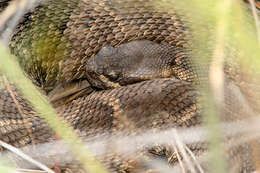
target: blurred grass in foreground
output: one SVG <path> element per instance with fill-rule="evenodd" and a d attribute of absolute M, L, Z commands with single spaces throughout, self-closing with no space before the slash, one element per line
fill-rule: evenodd
<path fill-rule="evenodd" d="M 260 50 L 252 18 L 248 19 L 248 11 L 243 9 L 238 1 L 226 0 L 210 1 L 212 0 L 184 0 L 180 2 L 167 1 L 162 1 L 169 10 L 179 8 L 187 17 L 189 25 L 193 31 L 194 36 L 193 45 L 193 55 L 195 63 L 202 64 L 207 64 L 211 62 L 209 69 L 209 74 L 204 74 L 204 69 L 198 71 L 199 75 L 209 79 L 200 89 L 204 96 L 202 99 L 205 107 L 204 116 L 209 134 L 210 163 L 210 168 L 211 172 L 225 172 L 225 163 L 223 157 L 224 151 L 221 145 L 221 130 L 219 125 L 220 103 L 223 102 L 223 88 L 224 82 L 223 71 L 226 54 L 225 49 L 227 45 L 236 47 L 237 55 L 245 69 L 251 69 L 252 74 L 259 74 L 260 64 Z M 4 46 L 0 44 L 0 69 L 20 90 L 24 95 L 32 104 L 36 111 L 40 113 L 42 116 L 57 133 L 60 137 L 69 143 L 72 150 L 81 163 L 86 163 L 85 166 L 91 172 L 96 172 L 100 173 L 105 172 L 104 168 L 99 164 L 83 146 L 81 141 L 77 138 L 72 129 L 68 126 L 56 115 L 55 111 L 48 103 L 48 102 L 25 76 L 13 56 L 11 56 Z M 175 7 L 176 3 L 179 7 Z M 87 167 L 91 165 L 94 167 Z"/>
<path fill-rule="evenodd" d="M 13 169 L 11 164 L 6 161 L 7 160 L 0 159 L 0 172 L 3 173 L 14 173 L 14 169 Z"/>
<path fill-rule="evenodd" d="M 19 89 L 26 99 L 30 102 L 33 107 L 57 134 L 60 138 L 67 142 L 72 151 L 75 155 L 78 160 L 82 163 L 85 168 L 91 172 L 105 173 L 106 171 L 104 167 L 88 152 L 86 148 L 70 126 L 69 126 L 57 115 L 55 111 L 44 96 L 39 92 L 28 78 L 26 78 L 24 74 L 14 56 L 10 55 L 9 51 L 0 43 L 0 54 L 1 52 L 0 61 L 0 68 L 2 73 L 7 76 L 9 80 L 13 82 L 18 89 Z"/>
<path fill-rule="evenodd" d="M 168 1 L 163 1 L 165 7 L 173 11 L 175 10 L 183 12 L 185 22 L 187 21 L 189 27 L 192 31 L 192 59 L 201 69 L 197 69 L 198 76 L 204 81 L 198 85 L 198 89 L 202 95 L 201 102 L 202 100 L 203 113 L 204 121 L 208 130 L 209 148 L 209 168 L 210 172 L 226 172 L 226 167 L 224 159 L 224 149 L 221 143 L 222 141 L 222 136 L 220 127 L 221 105 L 224 101 L 224 70 L 225 64 L 230 65 L 230 58 L 234 63 L 239 62 L 241 66 L 240 72 L 245 72 L 248 79 L 249 78 L 256 78 L 260 68 L 260 52 L 258 38 L 254 21 L 249 8 L 247 8 L 244 1 L 226 0 L 211 1 L 209 0 L 183 0 L 182 2 Z M 236 55 L 232 58 L 232 52 L 227 52 L 232 50 L 234 47 Z M 254 158 L 255 160 L 259 160 L 259 158 Z M 202 79 L 206 79 L 207 83 Z M 257 95 L 255 99 L 259 98 Z"/>

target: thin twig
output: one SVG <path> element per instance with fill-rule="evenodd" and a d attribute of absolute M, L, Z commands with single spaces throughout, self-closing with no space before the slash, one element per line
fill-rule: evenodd
<path fill-rule="evenodd" d="M 175 144 L 173 144 L 173 147 L 174 149 L 178 160 L 182 171 L 184 173 L 186 172 L 181 158 L 179 154 L 178 150 Z"/>
<path fill-rule="evenodd" d="M 260 173 L 260 160 L 259 153 L 258 142 L 255 140 L 254 139 L 251 143 L 251 145 L 253 152 L 252 151 L 253 155 L 253 159 L 258 173 L 259 171 Z M 253 0 L 249 0 L 250 5 L 252 10 L 252 12 L 254 19 L 256 27 L 257 37 L 259 47 L 260 45 L 260 25 L 259 18 L 256 11 L 256 7 L 254 2 Z"/>
<path fill-rule="evenodd" d="M 205 173 L 204 172 L 201 166 L 200 165 L 200 164 L 196 158 L 196 157 L 192 151 L 185 145 L 184 146 L 185 148 L 191 156 L 197 166 L 197 167 L 201 173 Z"/>
<path fill-rule="evenodd" d="M 48 172 L 40 170 L 28 169 L 16 169 L 16 172 L 14 173 L 48 173 Z"/>
<path fill-rule="evenodd" d="M 176 144 L 182 155 L 184 160 L 186 163 L 190 171 L 190 172 L 194 173 L 196 172 L 191 161 L 190 160 L 183 146 L 183 144 L 179 137 L 176 129 L 174 129 L 173 132 L 174 138 L 176 142 Z"/>
<path fill-rule="evenodd" d="M 27 9 L 32 7 L 35 1 L 36 0 L 14 0 L 16 1 L 11 1 L 10 5 L 1 13 L 0 18 L 1 18 L 0 23 L 0 31 L 1 41 L 6 45 L 8 42 L 10 36 L 16 25 L 23 15 Z"/>
<path fill-rule="evenodd" d="M 69 124 L 65 122 L 63 118 L 57 115 L 56 111 L 49 103 L 47 99 L 33 84 L 25 75 L 18 63 L 15 59 L 10 53 L 5 46 L 0 43 L 0 51 L 2 54 L 0 57 L 0 69 L 1 73 L 5 74 L 14 84 L 21 93 L 25 99 L 29 101 L 34 110 L 40 115 L 57 134 L 61 139 L 65 139 L 67 143 L 70 147 L 73 153 L 82 164 L 84 168 L 90 172 L 95 172 L 106 173 L 107 171 L 105 167 L 95 158 L 92 155 L 83 144 L 79 138 L 75 131 Z M 12 66 L 12 68 L 9 67 Z"/>
<path fill-rule="evenodd" d="M 30 156 L 27 155 L 17 148 L 14 147 L 0 140 L 0 145 L 5 148 L 19 156 L 24 159 L 35 165 L 41 169 L 47 172 L 48 173 L 56 173 L 50 169 L 46 166 L 30 157 Z"/>
<path fill-rule="evenodd" d="M 21 106 L 17 100 L 15 95 L 11 88 L 11 86 L 9 82 L 6 77 L 7 76 L 3 76 L 4 83 L 6 86 L 7 91 L 11 94 L 10 95 L 12 98 L 18 110 L 18 111 L 22 117 L 24 122 L 25 122 L 25 126 L 27 131 L 29 134 L 30 138 L 32 142 L 33 145 L 35 142 L 34 138 L 32 134 L 33 133 L 31 127 L 28 127 L 30 123 L 28 120 L 28 119 L 22 110 Z"/>
<path fill-rule="evenodd" d="M 254 0 L 249 0 L 250 5 L 252 10 L 252 12 L 254 19 L 256 27 L 257 36 L 259 45 L 260 47 L 260 25 L 259 18 L 257 12 L 256 6 L 255 5 Z"/>
<path fill-rule="evenodd" d="M 7 76 L 3 76 L 3 80 L 7 90 L 12 98 L 14 102 L 17 107 L 18 111 L 23 117 L 24 119 L 25 117 L 25 116 L 22 110 L 21 106 L 18 102 L 15 95 L 12 90 L 11 87 L 11 86 L 6 77 Z"/>

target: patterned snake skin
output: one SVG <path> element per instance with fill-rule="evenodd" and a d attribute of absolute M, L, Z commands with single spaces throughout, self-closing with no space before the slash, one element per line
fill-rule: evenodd
<path fill-rule="evenodd" d="M 64 119 L 81 135 L 85 137 L 92 137 L 98 134 L 112 135 L 117 132 L 122 132 L 126 134 L 140 134 L 147 130 L 159 131 L 171 128 L 191 128 L 201 125 L 201 103 L 197 101 L 200 94 L 196 87 L 203 81 L 192 60 L 192 29 L 189 25 L 188 18 L 178 7 L 169 10 L 152 0 L 66 0 L 52 1 L 39 2 L 38 6 L 26 13 L 17 26 L 9 43 L 10 50 L 17 58 L 21 66 L 32 81 L 46 93 L 57 112 Z M 0 139 L 16 147 L 21 147 L 54 141 L 56 138 L 55 134 L 14 87 L 12 87 L 12 92 L 19 103 L 19 109 L 9 90 L 3 88 L 0 92 Z M 149 167 L 144 161 L 152 158 L 164 160 L 171 165 L 175 165 L 184 158 L 177 159 L 178 153 L 172 145 L 160 146 L 156 145 L 150 147 L 140 146 L 135 155 L 122 158 L 111 153 L 100 157 L 101 162 L 112 172 L 136 172 L 149 171 Z M 243 83 L 239 84 L 239 71 L 227 65 L 225 69 L 225 105 L 222 110 L 221 120 L 230 121 L 244 119 L 247 109 L 237 92 L 242 93 L 250 86 Z M 237 147 L 227 152 L 232 159 L 228 160 L 229 164 L 240 163 L 237 172 L 249 172 L 256 169 L 251 160 L 245 153 L 251 153 L 249 145 Z M 196 143 L 188 146 L 196 156 L 201 154 L 205 149 L 205 145 Z M 80 167 L 72 164 L 60 168 L 65 172 L 81 172 Z M 0 8 L 5 8 L 6 2 L 0 2 Z M 204 73 L 208 73 L 207 67 L 200 67 L 207 69 Z M 257 102 L 253 109 L 257 110 Z M 251 103 L 250 98 L 245 100 Z M 257 96 L 259 90 L 255 90 Z M 233 115 L 229 116 L 232 110 Z M 48 166 L 53 167 L 54 163 Z"/>

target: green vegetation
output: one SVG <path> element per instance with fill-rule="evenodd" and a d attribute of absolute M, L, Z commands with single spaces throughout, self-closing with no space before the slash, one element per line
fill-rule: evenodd
<path fill-rule="evenodd" d="M 194 38 L 193 43 L 193 55 L 195 63 L 202 64 L 209 64 L 209 74 L 205 74 L 205 71 L 198 71 L 198 75 L 209 79 L 207 83 L 200 84 L 199 89 L 203 95 L 202 100 L 205 108 L 203 114 L 208 132 L 210 153 L 209 156 L 211 172 L 226 172 L 225 169 L 226 166 L 223 158 L 224 152 L 222 145 L 222 140 L 220 125 L 220 106 L 224 99 L 223 94 L 224 76 L 223 75 L 224 64 L 227 63 L 225 58 L 229 56 L 229 47 L 236 50 L 236 56 L 243 65 L 244 70 L 248 72 L 249 78 L 260 73 L 260 53 L 258 36 L 256 31 L 254 22 L 250 14 L 250 10 L 242 6 L 238 1 L 226 0 L 220 0 L 216 1 L 208 0 L 183 0 L 181 3 L 168 1 L 159 2 L 155 1 L 155 4 L 160 3 L 160 6 L 164 6 L 170 9 L 178 9 L 183 12 L 190 12 L 186 15 L 187 21 L 191 21 L 189 26 L 193 31 Z M 55 111 L 49 104 L 47 100 L 33 84 L 30 80 L 26 78 L 14 57 L 10 54 L 5 46 L 0 45 L 0 67 L 1 73 L 5 75 L 10 81 L 14 83 L 24 96 L 36 110 L 56 132 L 59 137 L 67 142 L 76 156 L 89 172 L 95 172 L 102 173 L 106 172 L 105 168 L 97 161 L 94 158 L 74 132 L 62 119 L 57 116 Z M 0 172 L 7 172 L 6 168 L 0 166 Z"/>

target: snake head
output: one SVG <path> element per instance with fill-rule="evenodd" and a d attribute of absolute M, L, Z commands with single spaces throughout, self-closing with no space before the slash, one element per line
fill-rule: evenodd
<path fill-rule="evenodd" d="M 101 88 L 112 88 L 131 84 L 139 82 L 156 78 L 172 78 L 185 79 L 191 75 L 191 71 L 189 69 L 186 65 L 187 57 L 184 50 L 179 48 L 174 47 L 169 45 L 158 44 L 151 41 L 145 40 L 140 40 L 138 41 L 133 41 L 119 45 L 118 47 L 106 46 L 102 48 L 96 55 L 91 57 L 87 63 L 86 68 L 88 79 L 92 85 Z"/>

